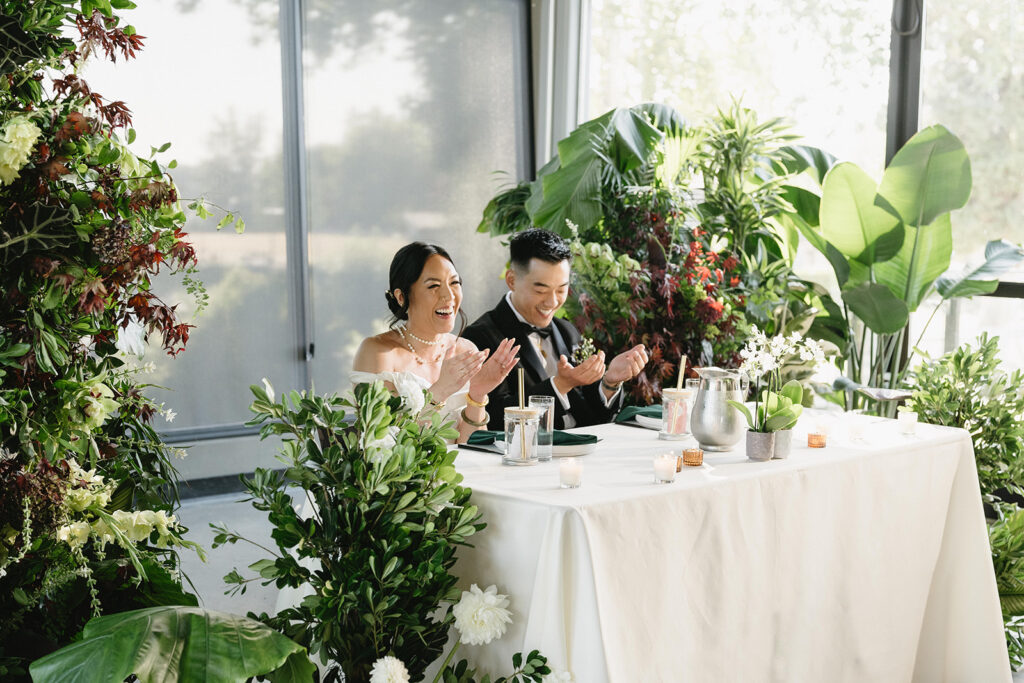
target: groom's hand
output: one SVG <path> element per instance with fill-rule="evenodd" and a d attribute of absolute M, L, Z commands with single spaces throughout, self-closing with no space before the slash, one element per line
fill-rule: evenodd
<path fill-rule="evenodd" d="M 608 365 L 604 379 L 607 384 L 614 386 L 631 379 L 640 373 L 650 359 L 643 344 L 638 344 L 632 348 L 614 357 Z"/>
<path fill-rule="evenodd" d="M 605 373 L 604 352 L 600 351 L 596 354 L 592 355 L 578 366 L 572 366 L 564 354 L 560 356 L 556 375 L 553 379 L 553 385 L 561 394 L 565 394 L 570 390 L 578 386 L 584 386 L 599 381 Z"/>

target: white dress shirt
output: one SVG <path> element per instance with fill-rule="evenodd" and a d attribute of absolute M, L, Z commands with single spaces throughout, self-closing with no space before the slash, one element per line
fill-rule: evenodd
<path fill-rule="evenodd" d="M 533 345 L 543 363 L 553 390 L 564 410 L 563 420 L 565 429 L 569 429 L 575 426 L 576 422 L 573 416 L 569 413 L 570 405 L 567 395 L 559 391 L 552 378 L 557 374 L 559 357 L 554 347 L 553 336 L 543 337 L 538 332 L 531 332 L 527 337 Z M 512 311 L 519 321 L 527 325 L 532 326 L 516 308 L 511 297 L 510 291 L 506 295 L 506 300 Z M 603 388 L 599 388 L 599 394 L 606 407 L 618 394 L 621 388 L 614 393 L 611 398 L 606 397 Z"/>

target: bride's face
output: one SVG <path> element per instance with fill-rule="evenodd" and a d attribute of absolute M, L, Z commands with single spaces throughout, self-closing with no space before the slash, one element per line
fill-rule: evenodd
<path fill-rule="evenodd" d="M 452 263 L 437 253 L 427 259 L 418 280 L 411 286 L 409 294 L 408 325 L 412 332 L 421 336 L 451 332 L 462 301 L 462 289 L 461 280 Z"/>

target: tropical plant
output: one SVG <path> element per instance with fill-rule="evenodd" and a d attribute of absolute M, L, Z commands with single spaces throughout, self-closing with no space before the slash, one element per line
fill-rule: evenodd
<path fill-rule="evenodd" d="M 239 682 L 264 674 L 277 683 L 299 683 L 312 680 L 315 669 L 304 648 L 263 624 L 245 617 L 192 607 L 160 606 L 94 618 L 87 623 L 80 640 L 32 663 L 30 670 L 34 683 L 105 683 L 124 680 L 132 676 L 140 683 L 161 683 L 165 681 L 204 683 L 208 681 Z"/>
<path fill-rule="evenodd" d="M 798 332 L 828 341 L 841 350 L 849 343 L 842 312 L 824 288 L 795 276 L 791 262 L 800 235 L 791 222 L 779 222 L 779 217 L 792 211 L 786 183 L 809 167 L 830 162 L 831 156 L 812 148 L 782 146 L 790 139 L 779 119 L 759 122 L 755 113 L 735 102 L 701 126 L 691 126 L 670 107 L 650 104 L 612 111 L 584 124 L 559 144 L 559 155 L 540 171 L 537 180 L 502 191 L 488 206 L 478 230 L 499 236 L 535 224 L 575 239 L 573 290 L 579 299 L 567 301 L 566 313 L 581 331 L 612 354 L 641 342 L 650 348 L 651 362 L 630 389 L 636 402 L 647 403 L 658 399 L 663 381 L 675 379 L 683 355 L 697 363 L 735 366 L 749 323 L 775 333 Z M 641 267 L 622 270 L 636 261 Z"/>
<path fill-rule="evenodd" d="M 437 611 L 459 599 L 452 570 L 456 548 L 483 526 L 453 465 L 458 451 L 449 451 L 446 441 L 458 434 L 435 410 L 413 415 L 381 383 L 357 385 L 351 398 L 292 392 L 277 402 L 270 386 L 253 387 L 253 425 L 260 425 L 261 436 L 282 435 L 284 472 L 261 469 L 244 482 L 255 508 L 269 514 L 277 552 L 249 566 L 259 576 L 246 579 L 235 570 L 224 578 L 240 592 L 250 580 L 308 589 L 312 595 L 271 617 L 263 613 L 256 618 L 281 631 L 333 666 L 326 680 L 334 680 L 343 672 L 348 680 L 367 680 L 374 662 L 388 655 L 402 661 L 415 681 L 443 650 L 453 618 L 451 610 Z M 246 539 L 220 527 L 214 546 Z M 306 519 L 292 505 L 292 490 L 312 508 Z"/>
<path fill-rule="evenodd" d="M 997 586 L 1003 616 L 1010 666 L 1016 671 L 1024 667 L 1024 511 L 1014 505 L 999 504 L 997 519 L 989 524 L 989 537 Z"/>
<path fill-rule="evenodd" d="M 845 316 L 852 328 L 855 319 L 860 322 L 846 358 L 846 407 L 853 407 L 858 399 L 854 389 L 860 386 L 899 388 L 910 364 L 912 354 L 902 353 L 909 333 L 909 316 L 935 291 L 940 299 L 932 316 L 944 300 L 995 291 L 998 274 L 1024 258 L 1024 249 L 1001 240 L 988 243 L 984 263 L 961 273 L 950 269 L 953 246 L 950 213 L 966 204 L 971 190 L 971 171 L 967 152 L 959 139 L 939 124 L 918 132 L 894 155 L 878 185 L 853 163 L 836 164 L 823 177 L 821 199 L 805 188 L 790 188 L 790 195 L 799 211 L 788 216 L 813 246 L 826 256 L 834 270 L 842 295 Z"/>

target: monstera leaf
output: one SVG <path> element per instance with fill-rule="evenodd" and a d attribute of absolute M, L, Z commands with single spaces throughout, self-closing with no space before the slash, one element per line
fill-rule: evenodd
<path fill-rule="evenodd" d="M 314 668 L 304 648 L 263 624 L 247 618 L 193 607 L 163 606 L 97 617 L 86 625 L 81 640 L 36 661 L 29 667 L 34 683 L 106 683 L 123 680 L 134 673 L 141 683 L 170 682 L 242 681 L 257 675 L 267 675 L 278 683 L 288 683 L 312 680 Z"/>

